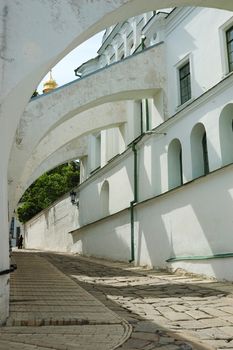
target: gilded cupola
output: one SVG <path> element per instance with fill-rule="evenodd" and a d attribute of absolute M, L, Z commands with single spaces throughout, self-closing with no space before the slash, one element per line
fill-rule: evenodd
<path fill-rule="evenodd" d="M 47 93 L 53 90 L 58 86 L 56 82 L 52 77 L 52 71 L 50 71 L 50 75 L 49 80 L 45 82 L 43 86 L 44 86 L 43 93 Z"/>

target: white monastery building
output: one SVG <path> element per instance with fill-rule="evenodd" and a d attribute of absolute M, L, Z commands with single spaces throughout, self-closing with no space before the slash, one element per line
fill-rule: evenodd
<path fill-rule="evenodd" d="M 112 2 L 105 0 L 79 0 L 58 2 L 21 0 L 9 2 L 4 0 L 0 4 L 1 19 L 0 56 L 1 67 L 0 146 L 1 157 L 0 180 L 1 243 L 0 248 L 0 324 L 4 324 L 8 314 L 9 296 L 9 222 L 21 196 L 29 185 L 45 172 L 65 162 L 80 159 L 81 182 L 73 194 L 72 202 L 68 193 L 51 206 L 26 223 L 24 240 L 26 248 L 75 253 L 131 262 L 136 265 L 145 265 L 157 268 L 180 269 L 217 278 L 233 281 L 233 40 L 233 2 L 229 0 L 116 0 Z M 76 80 L 41 96 L 29 99 L 42 77 L 63 57 L 75 47 L 106 27 L 98 56 L 75 69 Z"/>
<path fill-rule="evenodd" d="M 92 125 L 92 132 L 86 132 L 86 148 L 80 160 L 81 164 L 81 183 L 77 190 L 78 207 L 73 208 L 67 196 L 52 207 L 31 220 L 26 226 L 26 247 L 33 248 L 68 251 L 120 260 L 133 261 L 137 264 L 165 268 L 179 268 L 220 278 L 233 279 L 233 225 L 232 218 L 233 204 L 232 200 L 233 124 L 232 76 L 233 64 L 233 18 L 231 12 L 204 8 L 185 7 L 149 12 L 126 20 L 108 28 L 105 32 L 98 56 L 75 70 L 76 75 L 85 81 L 87 77 L 96 86 L 99 73 L 107 71 L 115 66 L 124 71 L 125 80 L 131 79 L 129 66 L 132 59 L 136 87 L 140 87 L 140 76 L 149 81 L 154 80 L 155 88 L 135 92 L 135 98 L 125 91 L 125 83 L 121 81 L 121 91 L 120 104 L 114 101 L 91 109 L 92 119 L 111 118 L 107 126 Z M 116 77 L 112 82 L 107 79 L 105 83 L 108 91 L 108 83 L 115 84 Z"/>

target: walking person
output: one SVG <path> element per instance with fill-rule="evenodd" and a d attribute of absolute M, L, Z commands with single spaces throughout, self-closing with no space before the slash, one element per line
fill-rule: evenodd
<path fill-rule="evenodd" d="M 21 234 L 18 240 L 18 249 L 22 249 L 23 245 L 23 237 Z"/>

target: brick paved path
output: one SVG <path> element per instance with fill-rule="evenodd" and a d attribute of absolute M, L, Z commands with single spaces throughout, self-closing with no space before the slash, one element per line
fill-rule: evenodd
<path fill-rule="evenodd" d="M 156 349 L 165 350 L 218 349 L 233 349 L 233 285 L 229 283 L 219 283 L 215 281 L 187 275 L 176 275 L 168 273 L 136 268 L 129 264 L 108 262 L 103 260 L 85 258 L 76 256 L 46 253 L 42 255 L 66 274 L 71 276 L 81 286 L 112 310 L 132 324 L 133 332 L 130 339 L 120 348 L 126 350 L 140 349 L 149 350 Z"/>
<path fill-rule="evenodd" d="M 7 322 L 7 326 L 0 328 L 0 350 L 21 350 L 48 349 L 71 350 L 77 349 L 90 350 L 101 350 L 114 349 L 120 344 L 124 342 L 131 333 L 131 326 L 114 313 L 41 256 L 39 254 L 25 253 L 14 253 L 14 259 L 17 264 L 18 268 L 11 276 L 10 316 Z"/>
<path fill-rule="evenodd" d="M 19 253 L 15 255 L 19 268 L 11 277 L 11 302 L 10 307 L 11 313 L 8 322 L 8 326 L 0 328 L 0 350 L 46 350 L 50 349 L 69 350 L 79 349 L 88 350 L 104 350 L 110 349 L 135 350 L 139 349 L 148 350 L 158 349 L 163 350 L 220 349 L 233 349 L 233 285 L 229 283 L 218 283 L 214 281 L 186 275 L 177 275 L 134 267 L 129 264 L 118 263 L 63 254 L 41 253 Z M 132 334 L 128 322 L 133 329 Z M 128 321 L 122 323 L 122 318 Z"/>

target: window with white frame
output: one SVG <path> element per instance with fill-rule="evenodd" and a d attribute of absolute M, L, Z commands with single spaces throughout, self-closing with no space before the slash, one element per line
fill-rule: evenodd
<path fill-rule="evenodd" d="M 186 102 L 191 99 L 191 82 L 190 67 L 190 63 L 191 62 L 187 61 L 180 67 L 179 68 L 179 80 L 180 98 L 180 104 L 184 104 Z"/>

